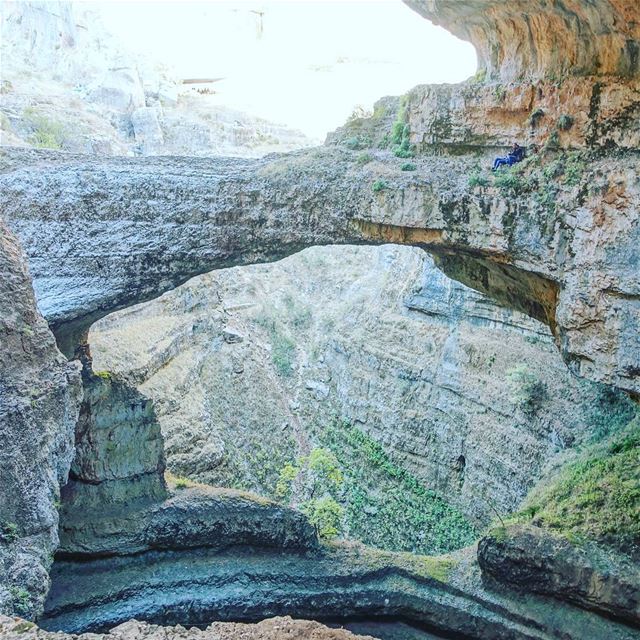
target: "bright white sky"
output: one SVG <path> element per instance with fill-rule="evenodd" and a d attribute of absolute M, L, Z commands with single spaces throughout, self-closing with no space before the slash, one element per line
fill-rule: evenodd
<path fill-rule="evenodd" d="M 425 20 L 398 0 L 243 0 L 232 2 L 220 0 L 198 1 L 113 1 L 98 3 L 106 27 L 132 51 L 142 53 L 175 69 L 180 77 L 225 77 L 216 87 L 218 103 L 297 128 L 314 137 L 321 137 L 344 122 L 356 105 L 371 107 L 376 99 L 385 95 L 398 95 L 421 83 L 459 82 L 473 74 L 476 68 L 476 54 L 471 46 Z"/>

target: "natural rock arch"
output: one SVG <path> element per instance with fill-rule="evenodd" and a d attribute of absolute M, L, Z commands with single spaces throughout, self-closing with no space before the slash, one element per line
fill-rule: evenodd
<path fill-rule="evenodd" d="M 450 276 L 550 325 L 564 358 L 578 374 L 638 393 L 640 352 L 640 285 L 637 268 L 640 245 L 638 159 L 634 156 L 593 159 L 589 174 L 606 176 L 606 192 L 589 190 L 586 173 L 579 191 L 572 187 L 559 188 L 553 210 L 540 209 L 536 193 L 521 195 L 470 186 L 468 178 L 478 164 L 477 156 L 446 157 L 430 155 L 419 159 L 417 172 L 401 172 L 399 159 L 384 155 L 362 167 L 353 152 L 328 147 L 258 160 L 162 158 L 92 158 L 47 152 L 3 151 L 5 170 L 0 175 L 2 211 L 26 251 L 40 309 L 51 325 L 62 349 L 70 356 L 93 322 L 113 311 L 156 297 L 198 274 L 219 268 L 275 260 L 312 245 L 397 243 L 422 247 L 435 255 L 440 267 Z"/>

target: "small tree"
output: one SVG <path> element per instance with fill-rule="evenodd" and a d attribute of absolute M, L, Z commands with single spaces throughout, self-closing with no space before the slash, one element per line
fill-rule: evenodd
<path fill-rule="evenodd" d="M 315 447 L 308 456 L 301 457 L 294 463 L 287 463 L 280 471 L 275 493 L 283 502 L 299 508 L 306 515 L 320 537 L 326 539 L 333 538 L 341 532 L 344 510 L 331 494 L 338 491 L 343 482 L 343 476 L 335 456 L 330 450 Z"/>
<path fill-rule="evenodd" d="M 326 495 L 320 498 L 308 500 L 300 505 L 300 510 L 308 517 L 309 521 L 314 527 L 319 537 L 325 539 L 331 539 L 337 536 L 341 532 L 344 513 L 343 507 L 330 495 Z"/>

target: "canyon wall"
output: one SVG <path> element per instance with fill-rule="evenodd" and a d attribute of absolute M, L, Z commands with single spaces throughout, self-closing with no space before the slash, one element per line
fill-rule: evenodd
<path fill-rule="evenodd" d="M 48 573 L 58 542 L 58 509 L 60 505 L 60 486 L 66 482 L 74 450 L 74 433 L 81 396 L 80 376 L 77 364 L 68 362 L 56 347 L 55 340 L 44 319 L 37 310 L 31 282 L 24 258 L 17 240 L 4 225 L 0 224 L 0 391 L 0 539 L 0 610 L 17 612 L 28 617 L 40 615 L 50 584 Z"/>
<path fill-rule="evenodd" d="M 168 468 L 175 474 L 215 485 L 234 486 L 273 496 L 280 468 L 324 442 L 323 434 L 334 419 L 346 420 L 384 446 L 397 462 L 479 525 L 514 510 L 556 454 L 587 439 L 599 420 L 623 401 L 608 405 L 604 388 L 572 377 L 560 359 L 547 326 L 497 305 L 492 300 L 445 277 L 426 254 L 416 249 L 388 246 L 380 248 L 313 248 L 274 264 L 223 270 L 197 278 L 156 300 L 112 315 L 96 323 L 89 334 L 95 368 L 126 377 L 154 402 L 166 444 Z M 353 532 L 366 540 L 384 528 L 381 514 L 371 513 L 367 530 Z M 539 388 L 541 396 L 530 407 L 525 396 Z M 368 540 L 382 546 L 392 544 L 382 537 Z M 411 548 L 431 550 L 414 539 Z"/>

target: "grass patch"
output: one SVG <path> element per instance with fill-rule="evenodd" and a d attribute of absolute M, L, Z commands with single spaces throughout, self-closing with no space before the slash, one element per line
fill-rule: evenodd
<path fill-rule="evenodd" d="M 371 162 L 375 159 L 374 158 L 371 154 L 371 153 L 366 152 L 358 155 L 356 159 L 356 163 L 361 166 L 362 166 Z"/>
<path fill-rule="evenodd" d="M 623 549 L 636 548 L 640 545 L 640 416 L 636 416 L 626 427 L 598 443 L 585 448 L 576 460 L 564 466 L 550 483 L 532 493 L 519 513 L 509 518 L 510 522 L 528 522 L 554 530 L 572 539 L 592 539 L 611 543 Z"/>
<path fill-rule="evenodd" d="M 471 188 L 478 187 L 476 186 L 484 187 L 488 186 L 489 182 L 488 178 L 479 171 L 474 171 L 470 176 L 468 180 L 468 186 Z"/>
<path fill-rule="evenodd" d="M 498 171 L 494 176 L 493 184 L 500 190 L 503 195 L 508 196 L 512 196 L 517 195 L 525 191 L 527 184 L 525 180 L 519 172 L 510 167 L 510 168 Z"/>
<path fill-rule="evenodd" d="M 400 168 L 401 168 L 401 171 L 414 171 L 418 168 L 417 167 L 414 163 L 408 162 L 407 163 L 403 163 Z"/>
<path fill-rule="evenodd" d="M 23 118 L 32 130 L 29 140 L 34 147 L 58 150 L 62 149 L 67 133 L 65 125 L 44 115 L 38 113 L 30 107 L 24 111 Z"/>
<path fill-rule="evenodd" d="M 271 360 L 278 374 L 283 377 L 291 377 L 294 370 L 293 366 L 295 361 L 296 351 L 296 346 L 292 339 L 287 336 L 274 318 L 266 315 L 255 319 L 256 323 L 263 327 L 268 331 L 271 344 Z M 295 318 L 296 326 L 301 327 L 309 324 L 311 320 L 311 316 L 310 311 Z"/>

